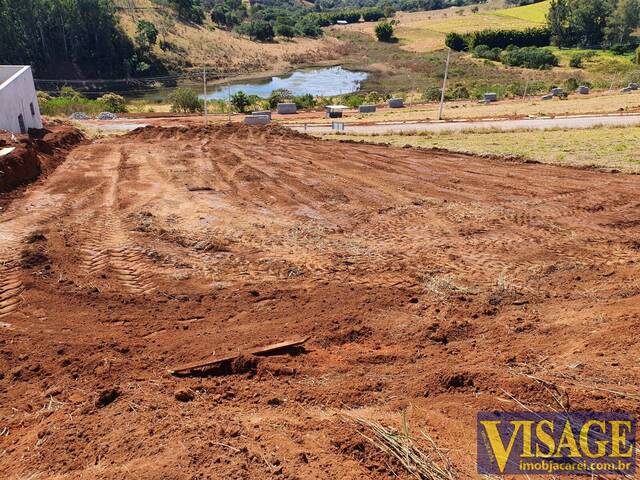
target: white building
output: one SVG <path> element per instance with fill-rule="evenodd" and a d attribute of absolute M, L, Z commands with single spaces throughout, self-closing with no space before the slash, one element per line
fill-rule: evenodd
<path fill-rule="evenodd" d="M 0 66 L 0 129 L 15 133 L 26 133 L 29 128 L 42 128 L 42 124 L 32 72 L 30 66 Z"/>

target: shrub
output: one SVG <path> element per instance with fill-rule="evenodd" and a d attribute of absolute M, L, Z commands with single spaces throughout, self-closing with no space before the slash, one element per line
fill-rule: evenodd
<path fill-rule="evenodd" d="M 67 86 L 63 86 L 62 88 L 61 86 L 59 93 L 59 97 L 77 99 L 82 98 L 81 94 L 71 87 Z"/>
<path fill-rule="evenodd" d="M 391 42 L 393 39 L 394 30 L 392 25 L 388 22 L 381 22 L 376 25 L 375 30 L 375 34 L 379 42 Z"/>
<path fill-rule="evenodd" d="M 636 64 L 640 64 L 640 47 L 638 47 L 635 52 L 635 60 Z"/>
<path fill-rule="evenodd" d="M 311 22 L 321 27 L 326 27 L 331 25 L 332 21 L 330 17 L 326 14 L 315 13 L 311 13 L 307 15 L 302 19 Z"/>
<path fill-rule="evenodd" d="M 347 94 L 342 97 L 341 102 L 348 106 L 352 108 L 356 108 L 365 103 L 365 96 L 357 93 Z"/>
<path fill-rule="evenodd" d="M 572 55 L 569 62 L 569 66 L 573 68 L 582 68 L 583 56 L 583 55 L 579 53 L 575 53 L 577 54 Z"/>
<path fill-rule="evenodd" d="M 157 38 L 159 33 L 157 27 L 152 23 L 146 20 L 140 20 L 137 25 L 136 42 L 140 45 L 146 47 L 153 45 L 157 42 Z"/>
<path fill-rule="evenodd" d="M 47 100 L 39 101 L 40 110 L 43 115 L 54 116 L 67 116 L 75 112 L 82 112 L 91 115 L 95 115 L 104 110 L 104 105 L 97 101 L 80 97 L 60 97 L 49 97 Z"/>
<path fill-rule="evenodd" d="M 511 46 L 504 51 L 503 51 L 500 58 L 503 63 L 510 66 L 516 66 L 535 69 L 544 68 L 550 68 L 558 65 L 558 58 L 550 51 L 548 49 L 532 47 L 528 47 L 520 48 Z"/>
<path fill-rule="evenodd" d="M 569 78 L 564 81 L 564 89 L 569 92 L 571 92 L 577 90 L 580 85 L 577 79 L 572 77 Z"/>
<path fill-rule="evenodd" d="M 48 101 L 52 98 L 51 95 L 47 92 L 41 91 L 37 91 L 37 98 L 39 103 L 46 102 L 44 101 Z"/>
<path fill-rule="evenodd" d="M 437 86 L 432 86 L 428 88 L 427 89 L 423 94 L 422 98 L 426 101 L 439 101 L 441 98 L 441 88 L 435 87 Z"/>
<path fill-rule="evenodd" d="M 373 8 L 364 9 L 362 12 L 362 16 L 365 22 L 374 22 L 379 20 L 385 17 L 385 13 L 381 8 L 377 7 L 371 7 Z"/>
<path fill-rule="evenodd" d="M 108 93 L 97 99 L 98 101 L 104 105 L 104 110 L 113 113 L 123 113 L 127 111 L 126 104 L 124 97 L 113 93 Z"/>
<path fill-rule="evenodd" d="M 620 44 L 615 44 L 610 47 L 610 51 L 616 55 L 621 55 L 625 54 L 627 50 L 627 46 Z"/>
<path fill-rule="evenodd" d="M 494 61 L 500 61 L 501 50 L 498 48 L 491 48 L 486 45 L 479 45 L 474 48 L 473 52 L 473 56 L 477 58 L 482 58 Z"/>
<path fill-rule="evenodd" d="M 312 94 L 304 94 L 293 99 L 297 107 L 303 109 L 313 109 L 316 105 L 316 101 Z"/>
<path fill-rule="evenodd" d="M 197 95 L 195 92 L 187 88 L 177 88 L 167 97 L 171 104 L 171 112 L 180 112 L 193 113 L 202 111 L 204 103 Z"/>
<path fill-rule="evenodd" d="M 337 23 L 338 20 L 342 20 L 348 23 L 356 23 L 360 20 L 361 16 L 361 11 L 353 9 L 355 10 L 338 10 L 334 12 L 331 12 L 333 21 L 332 23 Z"/>
<path fill-rule="evenodd" d="M 479 45 L 486 45 L 491 48 L 496 48 L 504 49 L 511 45 L 518 47 L 541 47 L 550 45 L 550 31 L 546 28 L 531 28 L 523 30 L 489 29 L 473 32 L 465 35 L 466 43 L 469 49 L 473 49 Z"/>
<path fill-rule="evenodd" d="M 446 91 L 445 96 L 447 100 L 452 100 L 467 99 L 471 97 L 469 90 L 463 85 L 456 85 L 451 89 Z"/>
<path fill-rule="evenodd" d="M 284 20 L 277 20 L 274 26 L 274 31 L 275 35 L 287 38 L 291 38 L 295 36 L 296 32 L 293 26 Z"/>
<path fill-rule="evenodd" d="M 306 16 L 297 22 L 296 27 L 295 27 L 299 35 L 314 38 L 318 37 L 322 35 L 322 30 L 319 24 L 313 19 L 315 18 L 310 16 Z"/>
<path fill-rule="evenodd" d="M 264 20 L 254 20 L 242 26 L 241 33 L 244 33 L 254 40 L 261 41 L 270 41 L 274 38 L 274 33 L 272 25 L 268 22 Z"/>
<path fill-rule="evenodd" d="M 245 112 L 246 107 L 250 105 L 251 101 L 249 97 L 242 91 L 238 91 L 232 95 L 230 100 L 231 104 L 238 112 L 243 113 Z"/>
<path fill-rule="evenodd" d="M 446 46 L 455 51 L 463 51 L 467 49 L 467 43 L 464 36 L 455 32 L 451 32 L 446 35 L 445 42 Z"/>
<path fill-rule="evenodd" d="M 277 104 L 287 101 L 293 98 L 292 94 L 289 90 L 285 89 L 277 89 L 273 90 L 267 100 L 269 105 L 269 108 L 273 109 L 277 107 Z"/>

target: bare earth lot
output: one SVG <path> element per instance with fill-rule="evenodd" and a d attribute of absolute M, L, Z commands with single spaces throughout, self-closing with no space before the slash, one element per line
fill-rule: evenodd
<path fill-rule="evenodd" d="M 410 478 L 400 467 L 358 435 L 358 427 L 337 415 L 346 412 L 399 428 L 403 410 L 413 433 L 427 432 L 454 463 L 457 478 L 475 478 L 475 414 L 482 410 L 629 410 L 640 414 L 640 195 L 640 177 L 535 164 L 517 163 L 425 150 L 322 141 L 276 127 L 146 128 L 77 147 L 51 176 L 32 187 L 0 213 L 0 478 L 16 479 L 377 479 Z M 311 336 L 304 353 L 249 359 L 232 375 L 176 378 L 166 373 L 171 367 L 307 335 Z"/>

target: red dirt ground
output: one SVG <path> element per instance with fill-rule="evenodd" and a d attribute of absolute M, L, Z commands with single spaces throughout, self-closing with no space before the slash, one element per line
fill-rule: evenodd
<path fill-rule="evenodd" d="M 0 158 L 0 207 L 7 203 L 8 199 L 13 198 L 9 194 L 18 188 L 32 182 L 42 175 L 46 175 L 52 172 L 65 158 L 69 150 L 82 141 L 84 137 L 77 128 L 64 124 L 57 123 L 47 125 L 45 129 L 37 130 L 31 130 L 31 135 L 13 135 L 4 132 L 0 134 L 0 149 L 7 147 L 15 147 L 14 151 Z"/>
<path fill-rule="evenodd" d="M 410 477 L 356 433 L 359 427 L 340 418 L 349 413 L 399 428 L 403 411 L 414 435 L 427 431 L 456 467 L 454 478 L 475 478 L 475 415 L 479 410 L 640 410 L 640 348 L 640 177 L 419 150 L 322 141 L 275 127 L 225 126 L 202 128 L 149 128 L 79 146 L 49 178 L 35 185 L 0 214 L 0 473 L 9 479 L 383 479 Z M 260 358 L 233 375 L 177 379 L 166 372 L 175 366 L 310 334 L 305 353 Z"/>

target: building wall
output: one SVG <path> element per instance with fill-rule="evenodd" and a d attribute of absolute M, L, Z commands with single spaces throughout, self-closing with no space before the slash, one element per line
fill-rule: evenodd
<path fill-rule="evenodd" d="M 22 114 L 24 121 L 25 128 L 42 128 L 42 122 L 32 74 L 30 66 L 20 71 L 0 86 L 0 130 L 6 130 L 15 133 L 20 133 L 19 115 Z"/>

